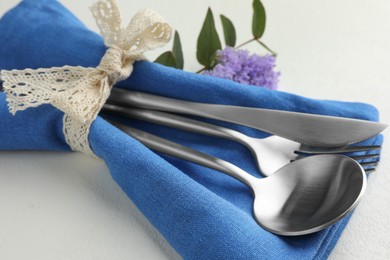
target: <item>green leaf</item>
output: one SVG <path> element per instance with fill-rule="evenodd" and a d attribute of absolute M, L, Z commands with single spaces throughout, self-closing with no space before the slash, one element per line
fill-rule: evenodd
<path fill-rule="evenodd" d="M 254 0 L 253 3 L 253 12 L 252 29 L 252 33 L 255 39 L 260 39 L 264 33 L 266 24 L 266 16 L 265 9 L 263 5 L 260 0 Z"/>
<path fill-rule="evenodd" d="M 200 64 L 204 65 L 207 68 L 209 68 L 212 60 L 213 55 L 215 54 L 217 50 L 221 49 L 221 43 L 217 32 L 215 26 L 213 15 L 211 9 L 209 8 L 200 33 L 198 37 L 197 46 L 197 58 Z"/>
<path fill-rule="evenodd" d="M 173 55 L 176 61 L 176 68 L 181 69 L 183 69 L 184 65 L 183 53 L 182 50 L 181 43 L 179 35 L 177 31 L 175 31 L 173 47 L 172 53 L 173 51 Z"/>
<path fill-rule="evenodd" d="M 223 27 L 224 34 L 225 40 L 226 45 L 229 46 L 234 47 L 236 43 L 236 32 L 233 24 L 230 19 L 223 15 L 220 16 Z"/>
<path fill-rule="evenodd" d="M 163 53 L 153 62 L 159 63 L 163 65 L 176 68 L 176 60 L 172 52 L 173 51 L 168 51 Z"/>

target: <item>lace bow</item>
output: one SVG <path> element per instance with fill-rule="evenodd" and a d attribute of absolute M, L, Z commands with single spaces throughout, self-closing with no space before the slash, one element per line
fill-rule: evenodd
<path fill-rule="evenodd" d="M 1 71 L 0 77 L 3 81 L 3 87 L 6 94 L 10 113 L 14 114 L 18 111 L 44 104 L 51 104 L 65 113 L 63 131 L 67 142 L 73 150 L 93 154 L 88 141 L 89 128 L 109 96 L 111 89 L 115 83 L 129 77 L 133 69 L 133 63 L 138 60 L 144 59 L 143 53 L 164 45 L 171 39 L 171 28 L 158 14 L 150 10 L 143 10 L 137 13 L 126 28 L 122 28 L 120 14 L 115 0 L 100 0 L 92 5 L 91 10 L 106 44 L 109 47 L 97 68 L 89 68 L 69 66 L 33 70 L 33 69 Z"/>

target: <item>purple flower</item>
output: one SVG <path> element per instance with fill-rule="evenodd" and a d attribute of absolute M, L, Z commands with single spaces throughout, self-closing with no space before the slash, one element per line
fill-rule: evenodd
<path fill-rule="evenodd" d="M 274 70 L 275 66 L 276 58 L 270 55 L 260 56 L 256 54 L 250 55 L 248 51 L 244 50 L 237 50 L 231 47 L 227 47 L 223 50 L 217 51 L 217 65 L 212 70 L 206 71 L 203 74 L 232 80 L 240 83 L 265 87 L 269 89 L 276 89 L 280 73 Z"/>

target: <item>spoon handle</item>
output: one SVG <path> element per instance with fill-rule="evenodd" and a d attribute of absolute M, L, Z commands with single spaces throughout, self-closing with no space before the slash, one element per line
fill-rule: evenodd
<path fill-rule="evenodd" d="M 181 159 L 188 161 L 225 173 L 247 185 L 248 186 L 253 189 L 253 185 L 258 179 L 236 166 L 219 158 L 209 155 L 179 144 L 134 128 L 110 121 L 114 125 L 129 135 L 136 139 L 149 148 L 155 151 Z"/>

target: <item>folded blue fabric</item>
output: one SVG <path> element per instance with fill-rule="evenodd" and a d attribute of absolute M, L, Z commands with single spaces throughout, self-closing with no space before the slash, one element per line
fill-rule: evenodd
<path fill-rule="evenodd" d="M 252 216 L 252 197 L 249 189 L 239 182 L 219 172 L 179 160 L 155 154 L 141 144 L 98 117 L 91 127 L 90 140 L 93 151 L 106 162 L 114 179 L 144 214 L 179 253 L 187 259 L 324 259 L 328 256 L 348 221 L 348 217 L 325 230 L 314 234 L 297 237 L 285 237 L 272 234 L 258 226 Z M 0 19 L 0 69 L 18 69 L 48 67 L 68 65 L 97 66 L 106 49 L 100 36 L 90 31 L 57 1 L 49 0 L 31 0 L 22 2 Z M 138 62 L 130 78 L 119 83 L 117 87 L 140 90 L 166 96 L 202 102 L 259 107 L 349 117 L 376 121 L 379 115 L 375 108 L 367 104 L 314 100 L 286 93 L 238 84 L 230 81 L 185 72 L 148 62 Z M 0 148 L 4 150 L 69 150 L 62 132 L 62 113 L 50 105 L 46 105 L 20 112 L 13 116 L 8 112 L 4 94 L 0 94 Z M 148 131 L 225 159 L 258 177 L 254 162 L 249 152 L 242 146 L 233 142 L 179 131 L 136 121 L 128 122 Z M 264 137 L 268 134 L 248 128 L 229 124 L 219 123 L 242 131 L 253 136 Z M 364 142 L 368 144 L 381 144 L 382 138 L 378 136 Z"/>

